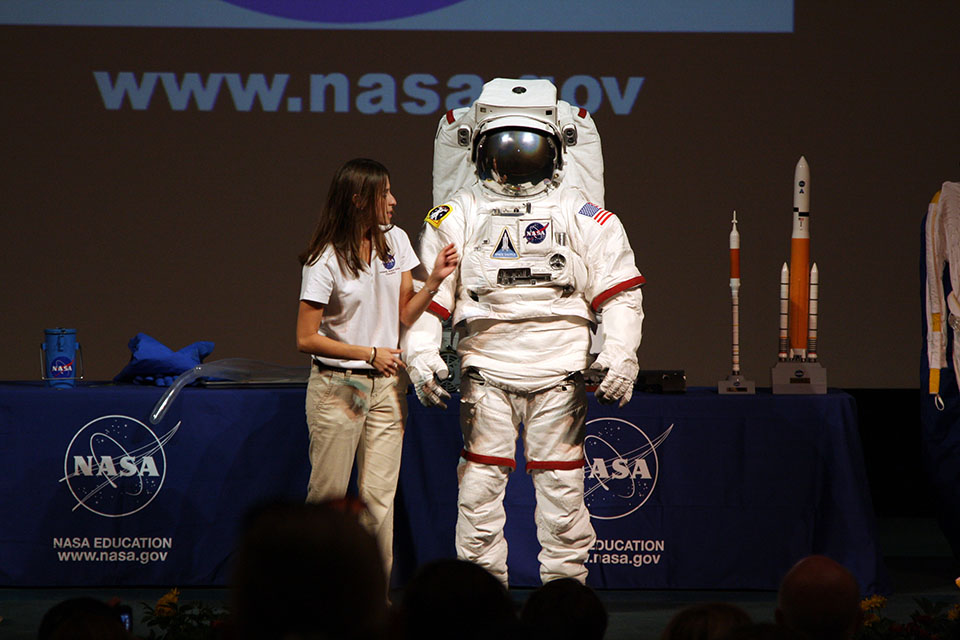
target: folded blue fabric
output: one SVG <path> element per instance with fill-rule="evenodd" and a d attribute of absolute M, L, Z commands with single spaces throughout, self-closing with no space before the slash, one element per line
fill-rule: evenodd
<path fill-rule="evenodd" d="M 130 361 L 122 371 L 114 377 L 114 382 L 133 382 L 137 384 L 153 384 L 161 386 L 169 385 L 176 376 L 202 363 L 203 359 L 213 351 L 215 343 L 207 341 L 198 341 L 175 352 L 152 337 L 143 333 L 138 333 L 128 344 L 132 354 Z"/>

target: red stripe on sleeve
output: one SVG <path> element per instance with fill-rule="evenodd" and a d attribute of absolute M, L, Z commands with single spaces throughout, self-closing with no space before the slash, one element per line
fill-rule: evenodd
<path fill-rule="evenodd" d="M 455 120 L 454 113 L 453 115 L 453 110 L 449 110 L 446 114 L 446 117 L 448 124 L 453 124 Z"/>
<path fill-rule="evenodd" d="M 451 312 L 439 304 L 434 301 L 431 301 L 427 309 L 429 311 L 440 317 L 441 320 L 447 320 L 451 316 Z"/>
<path fill-rule="evenodd" d="M 591 304 L 592 310 L 597 311 L 604 302 L 613 296 L 620 292 L 640 286 L 645 284 L 645 278 L 641 275 L 616 285 L 608 289 L 595 297 Z"/>

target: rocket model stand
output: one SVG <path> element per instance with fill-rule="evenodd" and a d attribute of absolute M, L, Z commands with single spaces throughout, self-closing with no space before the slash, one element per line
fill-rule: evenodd
<path fill-rule="evenodd" d="M 718 382 L 718 394 L 755 394 L 755 384 L 742 376 L 740 370 L 739 325 L 739 308 L 740 264 L 739 258 L 740 246 L 740 239 L 737 227 L 736 213 L 734 210 L 730 238 L 730 280 L 732 311 L 732 374 L 725 379 Z"/>
<path fill-rule="evenodd" d="M 810 185 L 809 168 L 805 159 L 801 157 L 796 166 L 794 184 L 793 227 L 791 241 L 791 260 L 789 268 L 785 262 L 781 270 L 780 285 L 780 325 L 778 362 L 771 371 L 773 394 L 825 394 L 827 390 L 826 369 L 818 362 L 817 347 L 819 285 L 819 273 L 816 263 L 810 268 L 810 213 L 809 207 Z"/>

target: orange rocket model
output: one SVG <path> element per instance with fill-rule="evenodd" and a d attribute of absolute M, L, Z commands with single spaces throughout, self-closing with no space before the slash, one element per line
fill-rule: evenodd
<path fill-rule="evenodd" d="M 827 371 L 818 360 L 819 271 L 816 263 L 810 264 L 810 173 L 805 157 L 800 157 L 795 169 L 793 192 L 793 207 L 790 262 L 782 265 L 780 276 L 780 323 L 778 363 L 770 370 L 773 394 L 827 394 Z"/>
<path fill-rule="evenodd" d="M 789 302 L 789 323 L 790 357 L 806 357 L 806 351 L 809 304 L 810 232 L 810 193 L 809 166 L 802 156 L 795 167 L 793 203 L 793 221 L 791 239 Z"/>
<path fill-rule="evenodd" d="M 799 360 L 816 359 L 816 341 L 818 281 L 811 282 L 811 273 L 818 276 L 816 264 L 810 266 L 810 171 L 805 158 L 801 157 L 796 166 L 793 189 L 793 208 L 790 265 L 784 264 L 781 271 L 780 343 L 779 358 Z"/>

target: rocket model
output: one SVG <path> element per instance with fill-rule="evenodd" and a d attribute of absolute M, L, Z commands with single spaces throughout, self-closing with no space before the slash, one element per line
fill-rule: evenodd
<path fill-rule="evenodd" d="M 809 305 L 808 334 L 808 340 L 806 357 L 808 361 L 817 361 L 817 334 L 818 312 L 819 282 L 819 271 L 815 262 L 810 271 L 809 288 L 810 292 Z"/>
<path fill-rule="evenodd" d="M 790 262 L 782 265 L 780 276 L 780 325 L 778 359 L 783 366 L 774 369 L 773 393 L 826 393 L 826 374 L 817 361 L 818 304 L 819 292 L 819 272 L 816 264 L 810 264 L 810 169 L 804 156 L 796 164 L 793 188 L 793 205 Z"/>
<path fill-rule="evenodd" d="M 793 188 L 793 209 L 789 279 L 789 357 L 793 359 L 806 359 L 809 339 L 808 333 L 810 304 L 810 179 L 809 166 L 803 156 L 796 165 Z"/>
<path fill-rule="evenodd" d="M 733 211 L 732 228 L 729 239 L 730 259 L 730 280 L 732 315 L 732 375 L 740 375 L 739 325 L 739 299 L 740 277 L 740 236 L 737 228 L 736 211 Z"/>
<path fill-rule="evenodd" d="M 730 281 L 732 316 L 732 374 L 718 383 L 718 393 L 725 394 L 746 393 L 751 394 L 755 393 L 755 386 L 753 382 L 746 379 L 741 375 L 740 361 L 739 326 L 739 291 L 741 282 L 740 277 L 740 236 L 737 226 L 736 211 L 733 211 L 732 228 L 729 237 Z"/>

